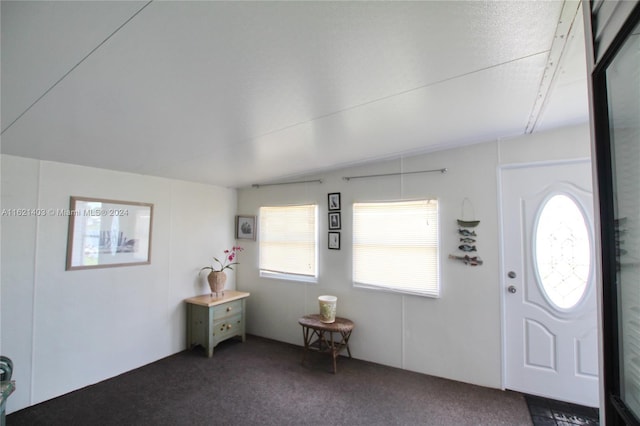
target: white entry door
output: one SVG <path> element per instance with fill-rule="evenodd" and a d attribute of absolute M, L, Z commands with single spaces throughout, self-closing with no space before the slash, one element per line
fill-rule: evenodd
<path fill-rule="evenodd" d="M 589 161 L 570 162 L 501 169 L 502 232 L 504 305 L 503 317 L 505 337 L 504 359 L 505 387 L 516 391 L 594 407 L 599 406 L 598 377 L 597 312 L 594 270 L 594 243 L 591 168 Z"/>

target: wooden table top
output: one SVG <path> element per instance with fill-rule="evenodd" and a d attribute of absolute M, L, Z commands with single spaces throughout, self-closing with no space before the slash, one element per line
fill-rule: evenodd
<path fill-rule="evenodd" d="M 335 322 L 331 323 L 327 323 L 320 321 L 320 314 L 310 314 L 302 317 L 298 320 L 299 324 L 305 327 L 321 330 L 335 332 L 345 332 L 350 331 L 355 327 L 354 323 L 350 320 L 345 318 L 337 317 L 335 318 Z"/>
<path fill-rule="evenodd" d="M 185 302 L 198 305 L 209 307 L 228 302 L 248 297 L 251 293 L 231 290 L 225 290 L 223 295 L 219 297 L 214 297 L 209 294 L 194 297 L 186 299 L 185 298 Z"/>

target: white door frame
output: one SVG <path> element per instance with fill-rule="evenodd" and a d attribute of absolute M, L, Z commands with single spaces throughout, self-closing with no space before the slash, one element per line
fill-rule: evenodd
<path fill-rule="evenodd" d="M 507 289 L 508 285 L 507 281 L 504 246 L 504 240 L 505 236 L 504 227 L 503 206 L 504 206 L 502 190 L 503 176 L 503 171 L 508 170 L 537 167 L 567 165 L 592 161 L 589 157 L 563 160 L 544 161 L 521 163 L 504 164 L 497 167 L 498 218 L 499 222 L 499 251 L 500 297 L 501 319 L 501 389 L 506 391 L 507 366 L 506 305 Z M 600 367 L 600 375 L 602 372 L 601 333 L 600 320 L 601 316 L 600 301 L 600 296 L 596 293 L 597 309 L 598 358 L 598 362 Z M 599 267 L 596 256 L 598 251 L 597 235 L 594 235 L 594 279 L 596 279 L 592 291 L 598 292 L 600 287 L 597 280 Z M 600 385 L 600 405 L 602 405 L 602 379 Z M 595 216 L 596 206 L 594 206 L 594 221 L 597 216 Z M 594 232 L 598 229 L 597 225 L 593 227 Z M 594 200 L 597 199 L 594 195 Z"/>

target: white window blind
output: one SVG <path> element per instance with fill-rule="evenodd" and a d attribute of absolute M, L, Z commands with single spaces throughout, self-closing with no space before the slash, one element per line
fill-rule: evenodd
<path fill-rule="evenodd" d="M 317 205 L 299 205 L 295 206 L 260 207 L 259 250 L 259 267 L 262 274 L 290 274 L 305 277 L 317 277 L 317 234 L 316 227 Z"/>
<path fill-rule="evenodd" d="M 355 286 L 388 290 L 434 297 L 438 297 L 440 292 L 439 277 L 439 251 L 438 206 L 437 200 L 417 200 L 394 202 L 357 203 L 353 204 L 353 278 Z"/>

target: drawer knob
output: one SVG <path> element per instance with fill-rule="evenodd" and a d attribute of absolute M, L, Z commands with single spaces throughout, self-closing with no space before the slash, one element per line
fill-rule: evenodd
<path fill-rule="evenodd" d="M 229 323 L 227 326 L 227 329 L 231 329 L 232 327 L 231 323 L 230 325 Z"/>
<path fill-rule="evenodd" d="M 232 310 L 232 307 L 227 307 L 226 311 L 229 312 Z"/>

